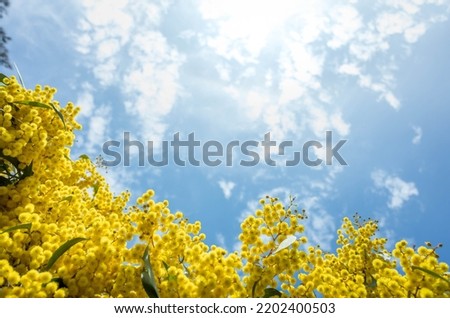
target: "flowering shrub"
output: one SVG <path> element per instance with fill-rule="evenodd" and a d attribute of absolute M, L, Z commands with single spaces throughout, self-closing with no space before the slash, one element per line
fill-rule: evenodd
<path fill-rule="evenodd" d="M 275 198 L 267 197 L 260 200 L 261 208 L 242 222 L 241 249 L 231 253 L 220 247 L 206 245 L 200 222 L 191 223 L 179 212 L 171 212 L 168 201 L 158 202 L 153 201 L 154 192 L 150 189 L 139 198 L 134 206 L 127 206 L 130 195 L 127 191 L 115 197 L 96 167 L 86 156 L 75 159 L 71 158 L 70 149 L 74 140 L 74 131 L 82 128 L 74 119 L 79 109 L 70 103 L 63 107 L 53 100 L 56 89 L 38 86 L 33 90 L 27 90 L 14 78 L 1 75 L 0 91 L 0 297 L 291 297 L 450 297 L 450 285 L 447 264 L 439 262 L 435 247 L 428 243 L 417 248 L 410 247 L 406 241 L 399 241 L 391 252 L 385 248 L 386 239 L 376 237 L 377 221 L 362 220 L 357 216 L 352 220 L 345 218 L 337 234 L 338 249 L 333 253 L 308 245 L 308 239 L 303 236 L 305 213 L 297 210 L 293 199 L 285 206 Z"/>

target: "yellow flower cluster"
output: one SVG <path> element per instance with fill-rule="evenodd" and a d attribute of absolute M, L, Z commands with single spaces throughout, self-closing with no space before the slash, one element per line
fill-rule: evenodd
<path fill-rule="evenodd" d="M 450 297 L 450 286 L 447 264 L 438 261 L 437 248 L 427 244 L 418 248 L 409 247 L 406 241 L 399 241 L 392 252 L 386 249 L 386 239 L 376 237 L 377 221 L 345 218 L 338 234 L 336 253 L 324 252 L 318 247 L 310 246 L 304 234 L 305 211 L 296 211 L 293 199 L 287 207 L 275 198 L 267 197 L 260 201 L 261 207 L 241 223 L 241 250 L 231 253 L 220 247 L 206 245 L 200 222 L 190 223 L 181 212 L 171 212 L 167 201 L 155 202 L 153 190 L 146 191 L 133 206 L 127 206 L 130 195 L 127 191 L 115 197 L 94 164 L 86 157 L 71 160 L 70 149 L 74 140 L 74 131 L 82 128 L 74 119 L 79 109 L 70 103 L 63 107 L 53 100 L 56 89 L 38 86 L 32 91 L 21 86 L 14 77 L 3 77 L 0 86 L 0 297 L 146 297 L 143 274 L 150 267 L 154 278 L 153 285 L 160 297 L 261 297 L 265 296 L 298 297 Z M 149 259 L 142 258 L 148 248 Z"/>

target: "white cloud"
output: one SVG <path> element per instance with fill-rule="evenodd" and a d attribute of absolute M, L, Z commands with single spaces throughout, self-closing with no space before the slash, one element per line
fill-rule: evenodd
<path fill-rule="evenodd" d="M 232 193 L 232 191 L 236 185 L 235 183 L 230 181 L 220 180 L 218 183 L 223 192 L 225 198 L 228 199 L 231 197 Z"/>
<path fill-rule="evenodd" d="M 109 167 L 103 174 L 112 192 L 116 195 L 128 189 L 132 189 L 136 187 L 139 183 L 139 171 L 135 169 L 130 169 L 129 167 L 125 167 L 120 165 L 113 167 Z"/>
<path fill-rule="evenodd" d="M 279 138 L 298 134 L 309 128 L 316 134 L 322 134 L 321 128 L 332 127 L 344 135 L 349 133 L 350 125 L 344 121 L 339 108 L 332 104 L 334 89 L 324 84 L 323 74 L 329 71 L 328 59 L 336 48 L 344 53 L 331 63 L 339 66 L 331 71 L 339 74 L 355 76 L 359 85 L 376 93 L 379 100 L 398 110 L 402 105 L 401 98 L 395 90 L 395 69 L 398 53 L 398 46 L 405 48 L 420 38 L 433 18 L 433 13 L 423 10 L 422 3 L 407 4 L 403 1 L 381 2 L 373 14 L 360 13 L 357 1 L 334 5 L 331 10 L 327 1 L 316 1 L 313 6 L 306 3 L 290 5 L 296 1 L 283 1 L 284 8 L 274 8 L 272 0 L 261 3 L 236 1 L 202 0 L 199 4 L 199 11 L 206 23 L 208 31 L 196 34 L 200 44 L 215 53 L 221 63 L 227 63 L 231 69 L 226 72 L 219 68 L 221 78 L 231 83 L 226 89 L 249 117 L 251 128 L 270 130 Z M 263 82 L 268 89 L 262 95 L 257 84 L 243 85 L 243 76 L 259 82 L 262 69 L 257 66 L 265 64 L 261 54 L 270 45 L 281 49 L 276 53 L 270 53 L 279 66 L 263 72 Z M 276 22 L 261 23 L 266 15 L 280 19 Z M 311 113 L 306 119 L 303 111 L 309 107 L 320 109 Z M 231 59 L 238 63 L 230 63 Z"/>
<path fill-rule="evenodd" d="M 268 92 L 257 87 L 251 88 L 240 87 L 237 85 L 229 85 L 224 89 L 229 96 L 235 100 L 239 108 L 237 111 L 242 111 L 248 121 L 246 128 L 253 127 L 259 125 L 263 127 L 258 133 L 270 131 L 272 138 L 280 140 L 285 139 L 290 133 L 297 132 L 303 127 L 296 119 L 297 110 L 294 105 L 286 105 L 282 107 L 276 102 L 276 97 Z"/>
<path fill-rule="evenodd" d="M 405 202 L 409 200 L 412 196 L 416 196 L 420 194 L 416 186 L 413 182 L 406 182 L 398 177 L 394 175 L 388 175 L 385 171 L 381 170 L 375 170 L 371 175 L 373 181 L 376 188 L 382 189 L 386 189 L 390 195 L 390 199 L 388 203 L 388 207 L 392 209 L 398 209 L 402 207 Z"/>
<path fill-rule="evenodd" d="M 406 12 L 407 13 L 412 15 L 417 13 L 420 9 L 417 5 L 418 3 L 419 5 L 424 2 L 421 0 L 417 1 L 403 0 L 388 0 L 388 4 L 395 8 L 400 8 Z"/>
<path fill-rule="evenodd" d="M 312 245 L 320 245 L 322 249 L 327 250 L 331 250 L 331 243 L 335 235 L 336 226 L 333 216 L 323 209 L 319 208 L 311 208 L 307 210 L 308 219 L 306 223 L 306 235 L 309 239 L 309 243 Z"/>
<path fill-rule="evenodd" d="M 393 86 L 394 78 L 391 69 L 395 69 L 395 65 L 391 65 L 383 68 L 382 78 L 380 82 L 374 82 L 371 75 L 367 75 L 362 73 L 361 69 L 354 63 L 344 63 L 337 68 L 337 73 L 358 77 L 358 83 L 361 87 L 370 89 L 374 92 L 379 93 L 379 98 L 383 99 L 393 108 L 397 110 L 401 107 L 401 103 L 399 100 L 390 89 L 389 87 Z"/>
<path fill-rule="evenodd" d="M 273 0 L 262 1 L 218 0 L 200 0 L 198 4 L 199 11 L 202 17 L 207 23 L 213 21 L 216 30 L 215 34 L 203 35 L 203 42 L 216 52 L 220 56 L 228 60 L 234 60 L 241 64 L 254 63 L 258 57 L 261 51 L 266 45 L 271 32 L 282 25 L 293 13 L 301 9 L 295 1 L 284 1 L 283 3 Z"/>
<path fill-rule="evenodd" d="M 116 73 L 118 65 L 116 64 L 118 63 L 116 58 L 111 58 L 104 61 L 102 62 L 104 63 L 99 63 L 93 67 L 93 73 L 98 80 L 99 80 L 101 85 L 106 86 L 108 86 L 114 83 L 117 79 Z"/>
<path fill-rule="evenodd" d="M 84 129 L 84 134 L 78 137 L 79 142 L 78 146 L 82 146 L 86 152 L 92 154 L 99 151 L 101 145 L 106 141 L 105 139 L 108 132 L 111 121 L 111 107 L 104 105 L 97 105 L 95 101 L 94 92 L 94 88 L 87 81 L 81 84 L 82 90 L 76 101 L 76 106 L 79 106 L 81 110 L 79 116 Z"/>
<path fill-rule="evenodd" d="M 327 42 L 327 45 L 333 49 L 337 49 L 350 42 L 358 32 L 363 25 L 362 20 L 358 12 L 354 7 L 347 5 L 338 6 L 330 10 L 331 14 L 332 24 L 331 29 L 332 39 Z"/>
<path fill-rule="evenodd" d="M 183 62 L 183 56 L 178 53 L 175 49 L 171 48 L 162 34 L 156 31 L 149 31 L 144 34 L 135 35 L 130 46 L 129 53 L 132 60 L 129 70 L 125 72 L 122 88 L 126 96 L 132 96 L 126 103 L 126 111 L 130 114 L 137 117 L 142 126 L 141 131 L 145 138 L 152 138 L 152 140 L 161 140 L 168 125 L 164 122 L 165 116 L 169 114 L 174 105 L 180 88 L 178 83 L 179 73 L 179 68 Z"/>
<path fill-rule="evenodd" d="M 361 31 L 357 36 L 357 40 L 352 41 L 352 42 L 349 46 L 349 52 L 352 57 L 355 57 L 359 60 L 365 62 L 369 62 L 376 53 L 382 53 L 387 52 L 390 47 L 389 43 L 385 40 L 380 35 L 369 30 Z"/>
<path fill-rule="evenodd" d="M 360 68 L 355 64 L 351 63 L 347 63 L 339 66 L 338 71 L 338 73 L 343 74 L 349 75 L 358 76 L 361 74 Z"/>
<path fill-rule="evenodd" d="M 399 109 L 401 105 L 401 104 L 397 97 L 390 91 L 386 91 L 382 96 L 386 101 L 389 105 L 395 109 Z"/>
<path fill-rule="evenodd" d="M 412 140 L 413 145 L 414 144 L 418 144 L 420 143 L 422 138 L 423 132 L 422 128 L 419 126 L 413 126 L 412 129 L 414 130 L 414 134 L 415 134 Z"/>
<path fill-rule="evenodd" d="M 267 103 L 267 97 L 262 93 L 255 90 L 254 90 L 247 93 L 245 107 L 246 105 L 246 112 L 248 116 L 251 120 L 258 120 L 266 107 L 268 106 Z"/>
<path fill-rule="evenodd" d="M 96 58 L 99 60 L 105 60 L 112 57 L 118 53 L 120 49 L 120 43 L 118 39 L 113 38 L 109 38 L 104 40 L 98 44 L 98 46 L 96 54 Z"/>
<path fill-rule="evenodd" d="M 350 124 L 344 121 L 342 117 L 342 113 L 338 112 L 331 115 L 330 122 L 334 130 L 336 130 L 338 134 L 344 137 L 348 135 L 350 131 Z"/>
<path fill-rule="evenodd" d="M 79 34 L 77 38 L 77 48 L 79 52 L 85 54 L 95 77 L 104 87 L 115 86 L 123 95 L 125 109 L 128 114 L 134 116 L 139 124 L 141 137 L 150 138 L 154 140 L 161 140 L 166 128 L 165 117 L 172 109 L 180 90 L 178 82 L 179 69 L 184 59 L 157 28 L 160 24 L 169 5 L 169 1 L 160 1 L 153 3 L 141 0 L 137 1 L 122 0 L 113 2 L 102 0 L 93 2 L 85 0 L 81 2 L 84 13 L 78 24 Z"/>
<path fill-rule="evenodd" d="M 91 84 L 85 82 L 80 86 L 82 87 L 82 91 L 80 95 L 78 97 L 75 105 L 80 107 L 80 111 L 79 116 L 84 117 L 90 117 L 95 108 L 93 92 L 93 88 Z"/>
<path fill-rule="evenodd" d="M 216 239 L 219 246 L 226 249 L 226 243 L 225 236 L 221 233 L 217 233 L 216 235 Z"/>
<path fill-rule="evenodd" d="M 273 81 L 273 75 L 272 70 L 271 70 L 267 71 L 267 72 L 265 76 L 265 86 L 268 87 L 272 87 Z"/>
<path fill-rule="evenodd" d="M 404 31 L 412 26 L 414 22 L 412 16 L 404 12 L 398 12 L 393 13 L 389 12 L 382 12 L 377 18 L 375 23 L 378 31 L 383 37 L 395 34 L 399 34 L 404 32 Z"/>
<path fill-rule="evenodd" d="M 424 23 L 420 23 L 418 24 L 413 26 L 405 30 L 404 34 L 405 40 L 409 43 L 414 43 L 426 32 L 427 28 L 425 24 Z"/>
<path fill-rule="evenodd" d="M 302 43 L 291 40 L 286 43 L 286 49 L 280 53 L 279 66 L 281 70 L 282 79 L 279 84 L 280 94 L 279 104 L 283 105 L 295 100 L 303 96 L 307 89 L 313 90 L 317 90 L 321 88 L 320 79 L 323 70 L 324 58 L 322 54 L 313 51 Z"/>
<path fill-rule="evenodd" d="M 133 16 L 127 9 L 131 5 L 128 0 L 110 1 L 104 0 L 94 1 L 84 0 L 80 3 L 84 11 L 83 19 L 82 17 L 78 24 L 78 28 L 81 32 L 76 39 L 77 43 L 77 50 L 84 54 L 89 54 L 93 53 L 97 56 L 101 56 L 105 46 L 99 45 L 105 41 L 117 40 L 122 46 L 128 42 L 132 28 L 133 22 Z M 101 64 L 105 61 L 99 61 Z"/>
<path fill-rule="evenodd" d="M 110 111 L 110 107 L 103 106 L 96 109 L 90 117 L 87 126 L 87 140 L 84 146 L 88 152 L 93 153 L 91 152 L 99 151 L 101 146 L 105 141 L 106 135 L 108 131 L 108 127 L 111 121 Z"/>
<path fill-rule="evenodd" d="M 316 106 L 317 107 L 309 107 L 308 112 L 310 116 L 309 121 L 310 126 L 316 137 L 324 137 L 325 131 L 328 130 L 335 131 L 340 135 L 345 137 L 349 134 L 350 130 L 350 124 L 344 121 L 342 117 L 342 113 L 338 111 L 332 113 Z"/>
<path fill-rule="evenodd" d="M 253 215 L 260 205 L 258 201 L 254 200 L 251 200 L 247 202 L 247 206 L 240 214 L 237 219 L 239 223 L 242 223 L 248 216 Z"/>
<path fill-rule="evenodd" d="M 216 69 L 219 75 L 220 79 L 227 82 L 230 81 L 230 68 L 227 66 L 221 63 L 216 65 Z"/>

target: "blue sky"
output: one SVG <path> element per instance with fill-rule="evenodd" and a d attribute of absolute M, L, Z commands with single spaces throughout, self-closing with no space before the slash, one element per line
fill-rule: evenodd
<path fill-rule="evenodd" d="M 122 141 L 123 133 L 130 132 L 133 139 L 141 142 L 171 140 L 177 131 L 185 139 L 191 131 L 199 141 L 218 140 L 225 144 L 230 141 L 261 140 L 268 131 L 275 141 L 292 141 L 297 148 L 309 140 L 324 141 L 326 130 L 333 131 L 333 140 L 347 139 L 340 152 L 348 164 L 312 167 L 301 164 L 294 167 L 258 165 L 254 167 L 224 166 L 179 167 L 172 162 L 166 167 L 138 166 L 137 158 L 131 158 L 131 167 L 109 167 L 106 175 L 115 193 L 129 188 L 136 197 L 148 188 L 154 188 L 158 200 L 169 199 L 171 208 L 183 211 L 190 220 L 201 220 L 209 243 L 222 245 L 231 250 L 238 247 L 237 235 L 240 221 L 257 207 L 257 201 L 267 194 L 277 196 L 286 203 L 290 194 L 296 197 L 299 207 L 308 210 L 308 235 L 312 244 L 320 244 L 325 250 L 334 249 L 335 233 L 343 216 L 350 216 L 357 212 L 363 216 L 379 219 L 382 225 L 380 235 L 387 236 L 391 243 L 404 238 L 417 245 L 429 240 L 434 244 L 445 243 L 441 253 L 443 260 L 450 261 L 449 234 L 450 183 L 448 119 L 450 115 L 450 21 L 450 2 L 444 0 L 339 1 L 221 1 L 217 0 L 159 1 L 128 0 L 106 1 L 36 1 L 14 0 L 2 24 L 12 39 L 8 46 L 11 60 L 17 64 L 26 85 L 48 84 L 58 88 L 57 99 L 62 103 L 72 101 L 83 108 L 79 118 L 84 128 L 78 133 L 73 155 L 88 154 L 94 158 L 102 153 L 102 144 L 109 140 Z M 323 158 L 324 152 L 316 151 L 310 156 Z"/>

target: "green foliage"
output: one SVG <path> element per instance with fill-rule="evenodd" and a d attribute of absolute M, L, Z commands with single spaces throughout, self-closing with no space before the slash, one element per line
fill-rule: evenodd
<path fill-rule="evenodd" d="M 142 258 L 144 262 L 144 269 L 141 275 L 141 279 L 143 287 L 149 298 L 159 298 L 158 292 L 156 286 L 156 282 L 151 265 L 149 256 L 149 252 L 148 245 L 145 250 Z"/>
<path fill-rule="evenodd" d="M 50 270 L 57 260 L 67 251 L 74 245 L 82 241 L 87 240 L 86 238 L 82 238 L 78 237 L 80 238 L 76 238 L 69 240 L 63 244 L 53 253 L 44 269 L 46 271 Z"/>

